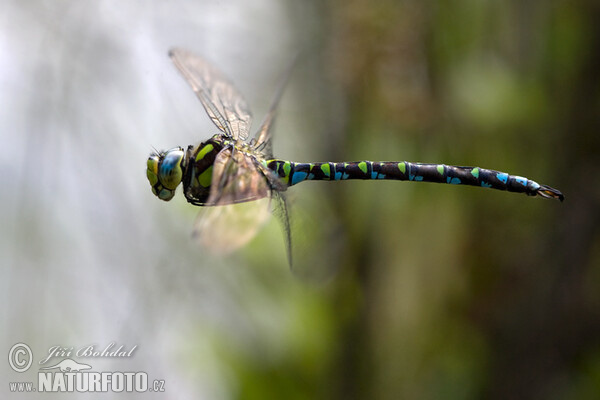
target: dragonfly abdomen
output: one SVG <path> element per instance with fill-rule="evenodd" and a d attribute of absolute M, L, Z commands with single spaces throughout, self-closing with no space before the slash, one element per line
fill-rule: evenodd
<path fill-rule="evenodd" d="M 452 166 L 441 164 L 433 164 L 404 162 L 377 162 L 367 161 L 335 163 L 331 162 L 313 163 L 298 163 L 281 160 L 271 160 L 267 162 L 267 166 L 281 177 L 288 187 L 307 180 L 328 180 L 333 181 L 353 179 L 372 180 L 386 179 L 407 181 L 440 183 L 476 186 L 523 193 L 533 196 L 538 195 L 549 198 L 555 198 L 562 201 L 564 197 L 560 191 L 523 177 L 493 170 L 476 167 Z"/>

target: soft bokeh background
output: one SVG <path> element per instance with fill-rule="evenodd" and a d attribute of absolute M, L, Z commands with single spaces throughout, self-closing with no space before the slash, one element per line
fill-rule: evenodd
<path fill-rule="evenodd" d="M 8 392 L 8 382 L 37 380 L 38 362 L 51 346 L 138 345 L 132 359 L 84 359 L 98 371 L 146 371 L 152 379 L 165 379 L 166 394 L 145 393 L 137 397 L 192 399 L 363 399 L 594 399 L 600 397 L 600 242 L 599 237 L 600 9 L 595 1 L 395 1 L 391 0 L 311 1 L 30 1 L 4 0 L 0 5 L 1 265 L 0 352 L 5 355 L 14 343 L 26 342 L 34 351 L 34 368 L 18 375 L 3 360 L 1 398 L 26 397 Z M 151 149 L 196 143 L 216 133 L 198 101 L 170 63 L 166 51 L 178 45 L 205 56 L 231 77 L 252 106 L 256 126 L 266 111 L 278 77 L 298 51 L 302 54 L 282 103 L 276 128 L 275 155 L 299 161 L 403 160 L 481 166 L 526 176 L 565 191 L 564 204 L 504 192 L 446 185 L 382 182 L 306 183 L 290 189 L 290 199 L 307 252 L 297 256 L 315 268 L 307 277 L 294 277 L 287 267 L 281 231 L 274 219 L 246 249 L 229 256 L 210 255 L 196 246 L 190 235 L 197 210 L 180 197 L 168 204 L 155 199 L 145 178 L 145 161 Z M 43 394 L 26 398 L 92 398 L 91 394 Z M 128 394 L 106 393 L 102 398 L 126 398 Z"/>

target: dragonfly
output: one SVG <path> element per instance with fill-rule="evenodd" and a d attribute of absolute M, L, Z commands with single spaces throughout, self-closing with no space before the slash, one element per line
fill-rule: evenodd
<path fill-rule="evenodd" d="M 292 264 L 290 223 L 287 203 L 284 192 L 290 187 L 305 181 L 384 180 L 442 183 L 456 185 L 467 185 L 502 190 L 564 201 L 564 196 L 560 191 L 527 178 L 486 168 L 402 161 L 309 162 L 297 162 L 275 158 L 272 152 L 272 130 L 277 107 L 291 68 L 280 86 L 262 123 L 253 137 L 249 139 L 252 115 L 245 99 L 230 81 L 216 68 L 203 58 L 183 49 L 174 48 L 169 53 L 170 58 L 185 80 L 191 87 L 219 132 L 200 144 L 152 152 L 147 161 L 147 177 L 155 196 L 164 201 L 169 201 L 174 197 L 177 187 L 182 183 L 185 200 L 196 206 L 210 207 L 214 210 L 236 204 L 268 199 L 268 206 L 274 200 L 276 212 L 283 225 L 289 264 Z M 252 225 L 259 226 L 264 219 L 264 213 L 255 212 L 245 216 L 248 235 L 226 225 L 235 225 L 235 213 L 227 222 L 222 235 L 224 244 L 234 249 L 249 241 L 256 230 Z M 196 222 L 196 234 L 208 240 L 211 236 L 210 230 L 223 218 L 225 208 L 205 215 Z"/>

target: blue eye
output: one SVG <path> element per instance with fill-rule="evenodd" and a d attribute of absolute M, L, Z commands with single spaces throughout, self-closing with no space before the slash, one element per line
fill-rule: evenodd
<path fill-rule="evenodd" d="M 183 171 L 181 165 L 182 160 L 184 156 L 184 152 L 182 148 L 178 147 L 167 151 L 161 161 L 159 166 L 158 175 L 159 180 L 165 188 L 173 190 L 178 186 L 182 179 L 183 175 Z"/>

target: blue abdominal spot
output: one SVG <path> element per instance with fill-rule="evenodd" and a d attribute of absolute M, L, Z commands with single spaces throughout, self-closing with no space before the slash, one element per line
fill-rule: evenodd
<path fill-rule="evenodd" d="M 519 183 L 524 186 L 527 186 L 527 179 L 523 177 L 515 177 L 515 180 Z"/>
<path fill-rule="evenodd" d="M 306 180 L 306 179 L 308 175 L 306 172 L 298 171 L 299 172 L 294 172 L 292 176 L 292 185 L 296 184 L 302 181 Z"/>
<path fill-rule="evenodd" d="M 499 173 L 496 175 L 497 179 L 506 184 L 507 183 L 508 175 L 507 173 Z"/>

